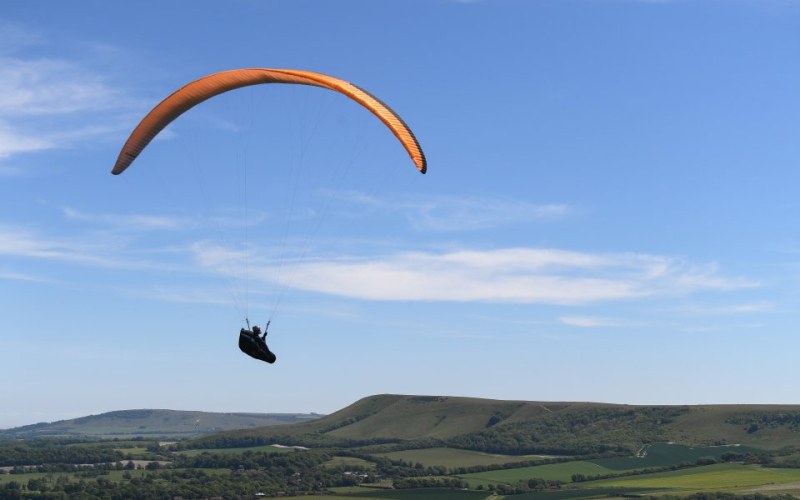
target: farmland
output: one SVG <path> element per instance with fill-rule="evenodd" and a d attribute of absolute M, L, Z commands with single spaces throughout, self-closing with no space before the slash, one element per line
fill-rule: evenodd
<path fill-rule="evenodd" d="M 573 461 L 568 462 L 510 469 L 504 469 L 468 474 L 458 475 L 472 485 L 499 483 L 511 485 L 531 479 L 546 479 L 555 480 L 567 483 L 572 481 L 571 477 L 575 474 L 596 475 L 600 474 L 604 475 L 613 473 L 613 471 L 588 461 Z"/>
<path fill-rule="evenodd" d="M 446 448 L 419 449 L 358 456 L 347 450 L 308 450 L 264 445 L 218 449 L 171 450 L 167 447 L 154 455 L 153 445 L 136 447 L 121 442 L 116 451 L 125 450 L 125 460 L 112 464 L 89 466 L 50 466 L 40 470 L 31 466 L 0 476 L 0 499 L 9 487 L 41 491 L 56 491 L 60 488 L 110 489 L 120 495 L 146 486 L 155 495 L 179 492 L 188 495 L 204 492 L 268 490 L 275 494 L 326 491 L 326 498 L 407 500 L 476 500 L 501 495 L 513 500 L 564 500 L 597 497 L 620 493 L 657 495 L 723 491 L 739 494 L 792 494 L 800 484 L 800 469 L 767 467 L 754 463 L 722 462 L 719 447 L 697 448 L 663 443 L 651 446 L 648 453 L 638 457 L 570 460 L 520 467 L 514 464 L 536 460 L 553 460 L 549 457 L 496 455 Z M 467 467 L 483 467 L 488 470 L 467 474 L 443 473 L 443 466 L 452 471 Z M 100 448 L 100 443 L 92 442 L 82 448 L 90 451 Z M 720 462 L 702 465 L 715 454 Z M 71 442 L 70 449 L 80 451 L 81 444 Z M 688 463 L 699 456 L 700 462 Z"/>
<path fill-rule="evenodd" d="M 383 490 L 373 489 L 352 495 L 353 497 L 363 500 L 367 498 L 371 498 L 387 500 L 478 500 L 486 497 L 486 492 L 477 491 L 446 489 L 420 489 L 398 490 L 383 489 Z"/>
<path fill-rule="evenodd" d="M 540 455 L 525 455 L 517 456 L 498 454 L 493 454 L 453 448 L 429 448 L 425 449 L 407 450 L 387 453 L 379 455 L 390 459 L 413 463 L 420 463 L 424 466 L 443 466 L 449 468 L 470 467 L 484 465 L 516 463 L 546 458 L 548 457 Z"/>
<path fill-rule="evenodd" d="M 767 468 L 755 465 L 731 464 L 715 464 L 683 470 L 649 474 L 639 477 L 635 476 L 602 480 L 592 482 L 591 487 L 613 487 L 695 491 L 722 490 L 733 490 L 768 485 L 776 485 L 800 482 L 800 469 L 781 469 Z"/>
<path fill-rule="evenodd" d="M 75 438 L 15 439 L 0 441 L 0 494 L 0 498 L 76 495 L 88 498 L 251 496 L 260 493 L 274 497 L 306 496 L 312 498 L 411 500 L 500 500 L 566 500 L 625 495 L 653 496 L 724 492 L 736 495 L 800 495 L 800 444 L 797 407 L 639 407 L 576 403 L 535 404 L 457 398 L 383 395 L 367 398 L 329 416 L 294 424 L 224 432 L 209 436 L 167 441 L 142 438 L 80 440 Z M 716 440 L 699 439 L 700 432 L 685 422 L 716 433 Z M 674 442 L 658 439 L 671 434 L 684 435 L 686 442 Z"/>
<path fill-rule="evenodd" d="M 335 493 L 333 497 L 337 500 L 367 500 L 371 499 L 384 500 L 480 500 L 488 497 L 486 492 L 464 490 L 442 489 L 423 489 L 401 490 L 393 490 L 369 488 L 362 488 L 361 491 L 353 491 L 350 489 L 345 493 Z M 310 495 L 312 496 L 304 496 L 302 500 L 331 500 L 331 495 L 319 496 Z"/>
<path fill-rule="evenodd" d="M 670 443 L 656 443 L 642 448 L 637 456 L 617 457 L 593 460 L 592 462 L 612 470 L 627 470 L 669 466 L 682 463 L 691 463 L 704 459 L 719 459 L 730 453 L 742 454 L 747 453 L 758 453 L 756 449 L 750 447 L 734 445 L 722 446 L 702 446 L 696 447 Z"/>

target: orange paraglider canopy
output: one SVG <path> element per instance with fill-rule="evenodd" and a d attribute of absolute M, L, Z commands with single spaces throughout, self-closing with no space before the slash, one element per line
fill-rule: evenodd
<path fill-rule="evenodd" d="M 427 167 L 425 156 L 414 134 L 401 118 L 390 108 L 364 90 L 346 81 L 322 74 L 308 71 L 284 69 L 251 68 L 225 71 L 212 74 L 189 83 L 172 94 L 151 110 L 133 131 L 120 152 L 112 172 L 115 176 L 126 170 L 154 137 L 170 123 L 182 114 L 201 102 L 224 92 L 247 86 L 270 83 L 299 84 L 326 88 L 340 93 L 354 100 L 369 110 L 383 122 L 401 142 L 419 171 L 425 174 Z"/>

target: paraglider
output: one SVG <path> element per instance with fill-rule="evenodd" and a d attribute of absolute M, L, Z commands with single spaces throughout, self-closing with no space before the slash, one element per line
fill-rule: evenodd
<path fill-rule="evenodd" d="M 187 84 L 174 92 L 158 104 L 143 118 L 130 135 L 121 150 L 112 171 L 115 176 L 127 169 L 154 138 L 170 123 L 195 106 L 217 95 L 243 87 L 271 83 L 295 84 L 319 87 L 335 91 L 355 101 L 375 115 L 395 135 L 407 152 L 416 168 L 423 174 L 427 171 L 427 161 L 418 141 L 406 123 L 390 108 L 368 92 L 346 81 L 316 72 L 287 69 L 249 68 L 224 71 L 208 75 Z M 251 331 L 248 320 L 248 329 L 240 329 L 239 348 L 250 356 L 268 363 L 275 363 L 276 357 L 266 345 L 267 325 L 262 337 L 258 326 L 254 326 Z"/>
<path fill-rule="evenodd" d="M 348 82 L 324 74 L 307 71 L 284 69 L 250 68 L 225 71 L 212 74 L 189 83 L 170 95 L 149 112 L 133 131 L 120 152 L 112 172 L 115 176 L 125 171 L 158 133 L 179 116 L 196 105 L 212 97 L 228 91 L 252 85 L 272 83 L 297 84 L 326 88 L 340 93 L 356 101 L 380 119 L 399 140 L 420 172 L 425 173 L 427 169 L 426 159 L 419 144 L 412 131 L 394 111 L 366 91 Z"/>
<path fill-rule="evenodd" d="M 268 321 L 262 336 L 260 331 L 260 327 L 256 324 L 250 330 L 248 321 L 248 329 L 240 329 L 239 346 L 240 350 L 246 354 L 254 358 L 271 364 L 275 362 L 276 358 L 275 354 L 271 352 L 266 344 L 266 338 L 270 322 Z"/>

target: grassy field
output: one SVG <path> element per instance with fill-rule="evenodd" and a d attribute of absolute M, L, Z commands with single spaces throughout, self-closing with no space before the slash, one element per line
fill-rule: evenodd
<path fill-rule="evenodd" d="M 765 468 L 754 465 L 730 464 L 717 464 L 667 472 L 617 478 L 588 482 L 581 485 L 586 488 L 603 487 L 640 488 L 666 490 L 699 491 L 709 491 L 732 490 L 746 488 L 752 488 L 767 485 L 776 485 L 800 482 L 800 469 L 779 469 Z"/>
<path fill-rule="evenodd" d="M 362 493 L 351 493 L 349 496 L 363 500 L 366 498 L 372 498 L 386 500 L 480 500 L 489 496 L 489 492 L 481 491 L 452 489 L 442 488 L 393 490 L 379 489 L 367 489 Z"/>
<path fill-rule="evenodd" d="M 381 454 L 375 456 L 383 456 L 393 460 L 401 460 L 411 463 L 420 463 L 426 466 L 441 466 L 452 468 L 512 463 L 538 459 L 547 457 L 539 455 L 514 456 L 484 453 L 476 451 L 464 450 L 453 448 L 430 448 L 426 449 L 407 450 Z"/>
<path fill-rule="evenodd" d="M 285 447 L 270 445 L 263 445 L 263 446 L 232 448 L 216 448 L 200 449 L 184 450 L 175 453 L 188 456 L 195 456 L 203 453 L 218 454 L 239 454 L 247 451 L 256 452 L 265 452 L 286 453 L 295 452 L 294 448 Z"/>
<path fill-rule="evenodd" d="M 615 471 L 587 461 L 575 461 L 520 468 L 506 469 L 461 475 L 457 476 L 467 481 L 472 487 L 481 484 L 486 485 L 490 483 L 497 483 L 514 484 L 519 481 L 531 479 L 542 479 L 559 480 L 563 482 L 571 482 L 571 476 L 575 474 L 594 475 L 611 474 Z"/>
<path fill-rule="evenodd" d="M 403 490 L 394 490 L 364 489 L 368 491 L 329 495 L 312 495 L 302 496 L 303 500 L 330 500 L 334 498 L 338 500 L 366 500 L 370 499 L 387 500 L 481 500 L 489 496 L 489 492 L 481 492 L 461 490 L 443 489 L 429 489 L 419 490 L 415 489 Z M 298 498 L 296 497 L 275 497 L 278 498 Z"/>
<path fill-rule="evenodd" d="M 691 447 L 684 445 L 664 443 L 656 443 L 645 448 L 643 457 L 620 457 L 592 460 L 592 462 L 604 467 L 618 471 L 656 467 L 663 467 L 685 463 L 693 463 L 702 458 L 711 458 L 718 459 L 726 453 L 745 453 L 755 451 L 750 447 L 738 446 Z"/>
<path fill-rule="evenodd" d="M 605 496 L 610 493 L 619 493 L 623 492 L 640 494 L 657 492 L 684 493 L 703 491 L 729 491 L 770 493 L 787 492 L 791 493 L 800 489 L 800 469 L 787 469 L 765 468 L 755 465 L 729 464 L 714 464 L 671 471 L 621 477 L 575 484 L 572 488 L 578 487 L 583 492 L 569 489 L 553 492 L 538 492 L 515 496 L 514 500 L 534 500 L 534 497 L 554 500 Z M 596 464 L 588 462 L 569 462 L 516 469 L 492 471 L 459 476 L 466 480 L 472 488 L 482 485 L 505 483 L 513 485 L 519 481 L 532 478 L 555 479 L 569 483 L 571 474 L 578 473 L 589 475 L 615 472 L 609 469 L 601 471 Z"/>
<path fill-rule="evenodd" d="M 625 491 L 618 488 L 599 488 L 595 490 L 568 490 L 541 492 L 534 492 L 516 495 L 509 497 L 493 496 L 488 492 L 440 489 L 436 490 L 430 490 L 431 494 L 424 496 L 422 490 L 397 490 L 389 492 L 373 491 L 336 493 L 332 496 L 304 496 L 302 500 L 330 500 L 334 498 L 338 500 L 365 500 L 369 499 L 386 500 L 480 500 L 487 499 L 526 500 L 577 500 L 612 496 Z"/>
<path fill-rule="evenodd" d="M 338 500 L 366 500 L 370 499 L 385 500 L 481 500 L 488 497 L 491 493 L 475 491 L 442 488 L 434 489 L 412 489 L 398 490 L 374 488 L 353 487 L 351 488 L 334 488 L 334 495 L 310 495 L 302 496 L 303 500 L 330 500 L 334 498 Z M 276 497 L 280 498 L 298 498 L 296 497 Z"/>
<path fill-rule="evenodd" d="M 504 497 L 508 500 L 576 500 L 594 498 L 599 498 L 616 497 L 627 494 L 644 494 L 648 492 L 647 490 L 639 489 L 632 491 L 619 488 L 609 488 L 577 489 L 565 489 L 561 490 L 533 492 L 516 495 L 512 497 Z"/>
<path fill-rule="evenodd" d="M 329 489 L 334 495 L 345 495 L 345 496 L 353 494 L 359 495 L 371 490 L 388 489 L 393 489 L 393 482 L 389 479 L 383 479 L 376 483 L 352 486 L 333 487 Z"/>

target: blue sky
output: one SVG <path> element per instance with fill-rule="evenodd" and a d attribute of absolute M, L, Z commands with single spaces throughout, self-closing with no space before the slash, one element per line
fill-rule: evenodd
<path fill-rule="evenodd" d="M 800 173 L 800 3 L 794 0 L 284 1 L 178 2 L 9 2 L 0 7 L 0 372 L 3 382 L 0 428 L 129 408 L 278 412 L 332 412 L 366 395 L 385 393 L 454 395 L 523 400 L 576 400 L 637 404 L 798 403 L 800 304 L 800 198 L 796 194 Z M 365 88 L 393 107 L 414 130 L 428 156 L 429 174 L 419 175 L 396 140 L 373 116 L 342 96 L 320 89 L 267 85 L 231 92 L 200 105 L 171 124 L 121 177 L 109 174 L 120 148 L 135 124 L 151 107 L 186 82 L 217 71 L 242 67 L 292 68 L 324 72 Z M 271 367 L 242 356 L 235 344 L 245 315 L 258 324 L 272 318 L 270 340 L 279 361 Z"/>

